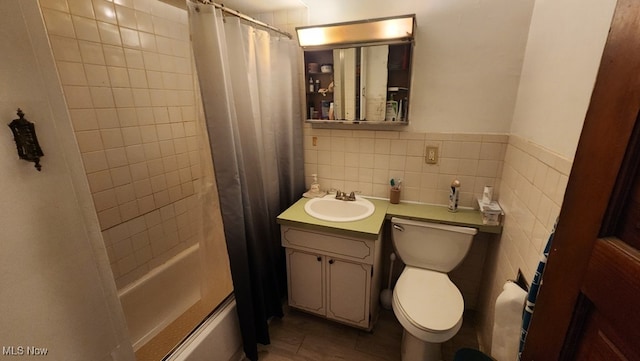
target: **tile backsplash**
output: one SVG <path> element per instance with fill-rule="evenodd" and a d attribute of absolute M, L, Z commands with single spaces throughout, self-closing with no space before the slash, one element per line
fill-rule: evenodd
<path fill-rule="evenodd" d="M 190 45 L 187 12 L 156 0 L 40 0 L 40 5 L 87 176 L 116 282 L 120 288 L 196 241 L 188 212 L 198 207 L 198 199 L 195 195 L 202 177 L 201 148 L 203 132 L 197 118 L 195 78 Z"/>
<path fill-rule="evenodd" d="M 481 197 L 484 186 L 494 186 L 496 199 L 508 139 L 508 135 L 496 134 L 424 133 L 387 131 L 315 129 L 307 124 L 304 128 L 304 150 L 306 183 L 308 188 L 312 179 L 311 174 L 318 174 L 320 184 L 323 189 L 337 189 L 348 192 L 355 191 L 365 195 L 388 198 L 390 179 L 402 179 L 402 188 L 401 200 L 447 205 L 450 184 L 456 177 L 461 183 L 460 206 L 473 207 L 476 198 Z M 425 150 L 427 146 L 437 146 L 439 150 L 439 159 L 437 164 L 425 164 Z"/>

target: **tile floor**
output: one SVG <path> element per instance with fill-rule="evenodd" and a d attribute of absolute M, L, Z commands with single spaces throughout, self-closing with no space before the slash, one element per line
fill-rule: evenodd
<path fill-rule="evenodd" d="M 292 309 L 284 305 L 285 318 L 280 319 L 274 318 L 270 324 L 271 345 L 259 345 L 259 359 L 266 361 L 308 361 L 331 360 L 366 361 L 400 361 L 400 346 L 402 335 L 402 327 L 396 319 L 392 311 L 382 309 L 377 323 L 372 333 L 360 330 Z M 462 328 L 454 338 L 443 345 L 443 357 L 445 361 L 452 360 L 456 350 L 463 347 L 479 348 L 473 320 L 473 313 L 465 314 Z"/>

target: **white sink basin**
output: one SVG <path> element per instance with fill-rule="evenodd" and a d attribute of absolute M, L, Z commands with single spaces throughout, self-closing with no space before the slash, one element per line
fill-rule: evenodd
<path fill-rule="evenodd" d="M 366 218 L 373 214 L 375 210 L 374 204 L 367 200 L 357 196 L 355 201 L 345 201 L 335 199 L 334 195 L 328 195 L 322 198 L 313 198 L 306 203 L 304 208 L 306 213 L 317 219 L 335 222 L 347 222 L 361 220 Z"/>

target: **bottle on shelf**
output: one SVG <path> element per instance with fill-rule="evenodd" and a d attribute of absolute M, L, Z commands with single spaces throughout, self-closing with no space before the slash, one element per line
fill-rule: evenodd
<path fill-rule="evenodd" d="M 451 184 L 449 199 L 449 203 L 448 208 L 449 212 L 456 212 L 458 211 L 458 207 L 460 188 L 461 184 L 459 180 L 458 179 L 454 179 Z"/>
<path fill-rule="evenodd" d="M 312 77 L 310 77 L 309 80 L 309 92 L 312 93 L 314 92 L 314 82 Z"/>
<path fill-rule="evenodd" d="M 315 81 L 315 92 L 318 92 L 320 89 L 320 81 L 321 80 L 317 79 Z"/>

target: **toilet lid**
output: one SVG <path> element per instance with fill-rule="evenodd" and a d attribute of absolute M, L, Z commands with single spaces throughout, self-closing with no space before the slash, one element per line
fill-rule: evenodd
<path fill-rule="evenodd" d="M 456 326 L 462 317 L 464 306 L 463 296 L 446 274 L 428 270 L 415 268 L 407 266 L 399 278 L 394 290 L 394 295 L 397 299 L 397 304 L 408 319 L 417 328 L 430 332 L 445 332 Z"/>

